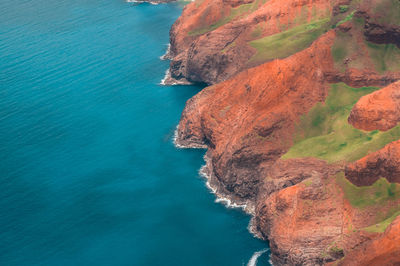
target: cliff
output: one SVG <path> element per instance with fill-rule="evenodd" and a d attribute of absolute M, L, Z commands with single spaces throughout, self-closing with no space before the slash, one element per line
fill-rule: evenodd
<path fill-rule="evenodd" d="M 171 76 L 176 79 L 212 84 L 187 102 L 177 130 L 177 144 L 188 147 L 207 147 L 207 164 L 204 170 L 217 194 L 228 198 L 237 204 L 246 204 L 246 210 L 253 215 L 252 226 L 255 233 L 270 242 L 273 262 L 278 265 L 319 265 L 336 262 L 348 266 L 351 256 L 360 256 L 360 250 L 376 248 L 381 242 L 383 250 L 374 250 L 368 258 L 356 260 L 354 265 L 377 262 L 400 263 L 400 257 L 393 257 L 400 249 L 392 240 L 400 213 L 399 141 L 400 137 L 399 87 L 400 74 L 399 21 L 400 1 L 394 0 L 332 1 L 324 0 L 266 1 L 204 0 L 188 4 L 171 30 Z"/>

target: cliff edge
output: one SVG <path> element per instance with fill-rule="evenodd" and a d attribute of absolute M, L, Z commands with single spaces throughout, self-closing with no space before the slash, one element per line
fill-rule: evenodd
<path fill-rule="evenodd" d="M 245 207 L 253 215 L 252 229 L 258 236 L 269 240 L 274 265 L 322 265 L 326 264 L 361 265 L 381 262 L 390 266 L 400 262 L 400 245 L 394 238 L 400 213 L 399 141 L 400 137 L 400 85 L 400 4 L 399 0 L 363 0 L 359 1 L 337 0 L 296 0 L 292 1 L 270 0 L 198 0 L 184 7 L 182 15 L 171 29 L 171 61 L 170 72 L 172 79 L 211 84 L 187 102 L 177 130 L 177 144 L 188 147 L 207 147 L 207 164 L 204 171 L 217 194 Z M 370 249 L 368 257 L 362 258 L 360 254 Z"/>

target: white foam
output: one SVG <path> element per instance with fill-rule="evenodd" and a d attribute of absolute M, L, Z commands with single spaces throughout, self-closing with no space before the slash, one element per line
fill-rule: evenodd
<path fill-rule="evenodd" d="M 252 256 L 247 264 L 247 266 L 255 266 L 257 265 L 257 261 L 259 257 L 263 254 L 269 250 L 267 249 L 263 249 L 263 250 L 255 252 Z"/>
<path fill-rule="evenodd" d="M 249 231 L 254 237 L 258 238 L 263 239 L 261 235 L 257 231 L 255 226 L 253 225 L 255 212 L 255 208 L 254 204 L 249 204 L 246 202 L 240 204 L 235 202 L 230 198 L 219 191 L 218 190 L 218 186 L 212 185 L 212 177 L 209 172 L 210 158 L 205 153 L 204 157 L 205 163 L 199 170 L 199 174 L 206 179 L 206 186 L 210 191 L 212 193 L 216 196 L 215 203 L 222 203 L 225 207 L 230 208 L 238 208 L 252 216 L 252 218 L 248 226 Z M 198 144 L 184 145 L 178 143 L 178 134 L 179 124 L 175 131 L 173 141 L 177 148 L 202 148 L 207 149 L 207 146 Z"/>
<path fill-rule="evenodd" d="M 172 59 L 171 56 L 171 45 L 169 44 L 167 44 L 167 49 L 165 54 L 160 57 L 161 60 L 168 60 Z"/>
<path fill-rule="evenodd" d="M 174 144 L 176 148 L 183 149 L 207 149 L 207 147 L 206 145 L 198 144 L 184 145 L 179 143 L 178 140 L 178 131 L 179 125 L 178 125 L 175 130 L 173 140 L 173 144 Z"/>
<path fill-rule="evenodd" d="M 224 207 L 231 208 L 237 208 L 241 209 L 247 213 L 251 214 L 252 212 L 249 207 L 246 203 L 242 204 L 238 204 L 234 202 L 230 199 L 219 193 L 217 188 L 212 186 L 211 182 L 211 177 L 207 172 L 207 166 L 209 162 L 209 158 L 205 154 L 204 159 L 206 162 L 206 164 L 200 168 L 199 173 L 202 176 L 206 179 L 206 185 L 209 190 L 214 194 L 216 195 L 216 199 L 215 202 L 217 203 L 221 203 L 226 206 Z"/>
<path fill-rule="evenodd" d="M 190 85 L 193 84 L 185 79 L 177 80 L 171 77 L 170 69 L 167 69 L 167 70 L 163 79 L 161 80 L 160 85 L 168 86 L 173 85 Z"/>
<path fill-rule="evenodd" d="M 142 3 L 146 3 L 146 2 L 151 4 L 153 5 L 157 5 L 163 3 L 161 2 L 146 1 L 138 0 L 126 0 L 127 3 L 136 3 L 140 4 Z"/>
<path fill-rule="evenodd" d="M 170 76 L 170 71 L 168 68 L 165 73 L 165 75 L 163 79 L 161 80 L 160 85 L 167 85 L 166 82 L 167 80 Z"/>

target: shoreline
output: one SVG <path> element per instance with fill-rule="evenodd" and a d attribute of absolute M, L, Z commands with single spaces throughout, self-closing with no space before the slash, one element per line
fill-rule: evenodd
<path fill-rule="evenodd" d="M 248 215 L 250 215 L 250 220 L 247 229 L 254 237 L 265 241 L 266 240 L 257 230 L 255 224 L 255 202 L 249 201 L 241 201 L 239 202 L 226 192 L 223 186 L 212 173 L 213 173 L 210 156 L 208 155 L 207 146 L 198 144 L 185 144 L 179 143 L 178 132 L 179 124 L 176 128 L 173 139 L 173 143 L 176 148 L 181 149 L 205 149 L 206 152 L 203 158 L 206 163 L 200 168 L 198 172 L 201 177 L 205 179 L 205 184 L 211 193 L 215 195 L 215 203 L 223 204 L 226 208 L 235 209 L 239 209 Z"/>
<path fill-rule="evenodd" d="M 159 1 L 161 2 L 155 1 L 150 1 L 134 0 L 124 0 L 128 3 L 135 3 L 137 4 L 148 3 L 152 5 L 164 4 L 169 2 L 173 2 L 171 1 Z"/>
<path fill-rule="evenodd" d="M 182 85 L 193 85 L 193 83 L 185 79 L 181 79 L 179 80 L 172 77 L 171 74 L 170 68 L 169 66 L 167 70 L 166 70 L 164 78 L 160 81 L 159 85 L 165 86 Z M 167 45 L 167 49 L 164 55 L 160 56 L 160 60 L 164 61 L 168 60 L 172 60 L 173 58 L 171 51 L 171 45 L 169 42 Z M 132 0 L 129 0 L 129 1 L 133 1 Z M 134 1 L 136 1 L 137 0 L 133 0 Z"/>
<path fill-rule="evenodd" d="M 159 85 L 165 86 L 182 85 L 192 85 L 194 84 L 190 82 L 185 79 L 178 80 L 172 77 L 170 72 L 170 68 L 168 68 L 165 73 L 165 74 L 164 78 L 160 81 Z"/>
<path fill-rule="evenodd" d="M 171 60 L 172 58 L 171 49 L 171 45 L 169 42 L 167 45 L 167 49 L 164 55 L 160 56 L 160 60 L 166 61 L 164 60 Z"/>

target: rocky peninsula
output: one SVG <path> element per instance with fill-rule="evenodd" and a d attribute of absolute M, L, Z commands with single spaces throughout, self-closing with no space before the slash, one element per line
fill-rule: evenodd
<path fill-rule="evenodd" d="M 216 193 L 237 205 L 246 206 L 245 210 L 253 215 L 252 230 L 259 236 L 269 241 L 274 265 L 400 265 L 400 80 L 400 1 L 395 0 L 197 0 L 185 6 L 182 14 L 170 31 L 170 78 L 175 81 L 205 83 L 209 85 L 186 103 L 177 131 L 177 144 L 187 147 L 207 147 L 207 164 L 203 170 Z"/>

